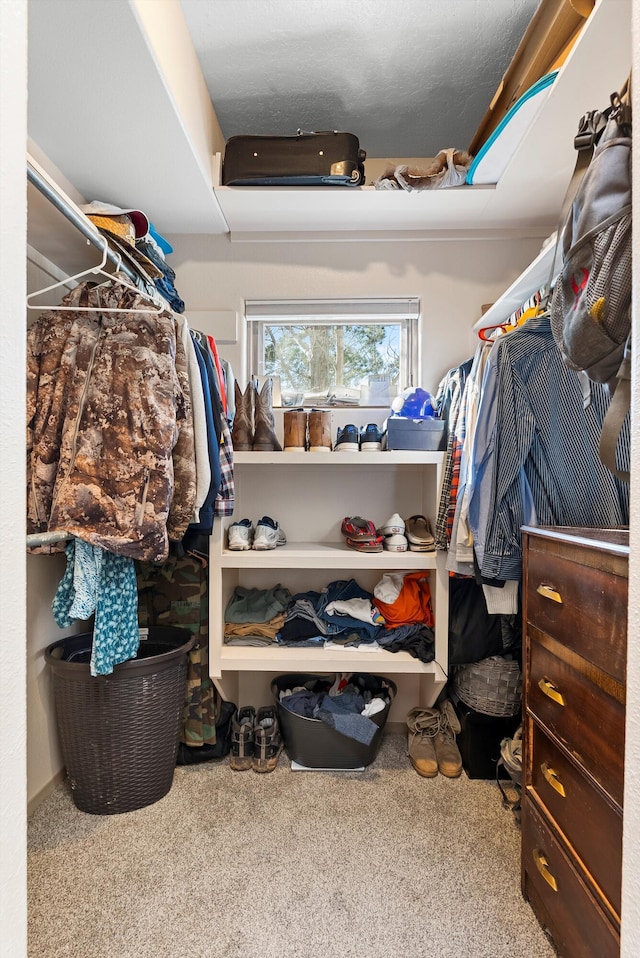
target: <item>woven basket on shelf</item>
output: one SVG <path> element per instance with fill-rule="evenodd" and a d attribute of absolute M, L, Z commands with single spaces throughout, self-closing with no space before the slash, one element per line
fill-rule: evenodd
<path fill-rule="evenodd" d="M 475 711 L 494 716 L 513 716 L 521 710 L 522 678 L 520 666 L 517 661 L 499 656 L 491 656 L 475 663 L 453 666 L 453 687 L 458 698 Z"/>

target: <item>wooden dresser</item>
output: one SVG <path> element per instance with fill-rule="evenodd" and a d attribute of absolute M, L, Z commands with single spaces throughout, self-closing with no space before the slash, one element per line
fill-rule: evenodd
<path fill-rule="evenodd" d="M 523 726 L 522 889 L 542 925 L 550 932 L 561 958 L 607 958 L 619 955 L 621 891 L 628 570 L 628 531 L 561 527 L 523 529 L 524 712 Z"/>

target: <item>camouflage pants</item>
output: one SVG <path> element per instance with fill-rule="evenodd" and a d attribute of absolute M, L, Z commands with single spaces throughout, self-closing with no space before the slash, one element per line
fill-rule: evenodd
<path fill-rule="evenodd" d="M 181 558 L 171 557 L 161 565 L 136 561 L 138 592 L 138 614 L 140 627 L 153 626 L 169 626 L 187 629 L 197 636 L 196 644 L 189 654 L 186 693 L 181 741 L 190 746 L 214 745 L 216 741 L 216 719 L 219 707 L 217 693 L 209 676 L 208 635 L 208 573 L 201 563 L 189 556 Z"/>

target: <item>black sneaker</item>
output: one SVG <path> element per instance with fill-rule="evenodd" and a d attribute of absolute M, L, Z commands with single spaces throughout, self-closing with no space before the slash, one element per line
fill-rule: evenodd
<path fill-rule="evenodd" d="M 338 427 L 336 440 L 334 447 L 334 452 L 360 452 L 360 438 L 358 428 L 353 424 L 347 424 L 343 428 Z"/>
<path fill-rule="evenodd" d="M 230 769 L 235 770 L 247 770 L 252 767 L 254 748 L 254 728 L 256 720 L 256 712 L 252 706 L 246 706 L 237 710 L 232 720 L 231 741 L 231 747 L 229 759 Z"/>
<path fill-rule="evenodd" d="M 271 772 L 276 768 L 283 745 L 275 707 L 267 706 L 258 709 L 255 725 L 255 731 L 253 761 L 253 771 L 261 773 Z"/>
<path fill-rule="evenodd" d="M 381 433 L 379 427 L 375 424 L 370 423 L 365 427 L 361 427 L 360 434 L 360 447 L 361 451 L 381 451 Z"/>

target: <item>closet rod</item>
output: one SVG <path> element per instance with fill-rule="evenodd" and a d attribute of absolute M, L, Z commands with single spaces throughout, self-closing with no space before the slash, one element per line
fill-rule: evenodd
<path fill-rule="evenodd" d="M 83 234 L 90 243 L 102 251 L 104 247 L 105 240 L 82 212 L 74 208 L 45 176 L 37 169 L 32 160 L 28 158 L 27 167 L 27 177 L 30 182 Z M 139 279 L 138 275 L 123 262 L 119 256 L 107 247 L 107 259 L 122 272 L 135 282 Z"/>

